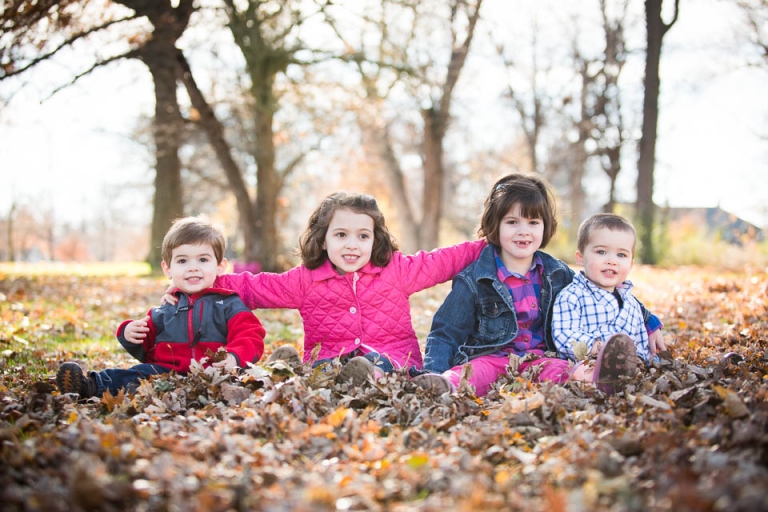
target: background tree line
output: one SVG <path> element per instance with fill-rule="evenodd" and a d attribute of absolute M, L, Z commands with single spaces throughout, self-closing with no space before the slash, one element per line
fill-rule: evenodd
<path fill-rule="evenodd" d="M 532 9 L 526 33 L 511 33 L 497 13 L 506 0 L 357 0 L 353 1 L 159 0 L 11 0 L 0 15 L 0 80 L 23 80 L 31 71 L 70 52 L 82 64 L 60 88 L 131 58 L 144 64 L 154 83 L 155 109 L 148 138 L 154 150 L 154 195 L 149 262 L 158 265 L 160 240 L 174 218 L 233 200 L 245 260 L 258 261 L 265 270 L 284 267 L 281 233 L 303 198 L 311 197 L 319 179 L 330 188 L 358 183 L 374 191 L 394 215 L 402 247 L 408 252 L 435 247 L 451 226 L 463 236 L 471 234 L 485 189 L 499 174 L 514 169 L 541 173 L 558 188 L 571 232 L 591 206 L 587 175 L 603 173 L 608 191 L 599 200 L 607 212 L 616 208 L 616 183 L 621 173 L 636 171 L 636 213 L 644 262 L 654 263 L 658 217 L 653 200 L 656 130 L 660 87 L 659 64 L 663 54 L 663 37 L 686 11 L 679 0 L 583 1 L 557 12 Z M 462 101 L 479 85 L 512 107 L 503 122 L 517 127 L 521 137 L 500 147 L 485 147 L 474 125 L 457 125 L 456 120 L 470 118 Z M 754 64 L 766 67 L 766 0 L 738 1 Z M 640 53 L 646 57 L 642 84 L 622 77 L 627 60 Z M 498 67 L 498 84 L 474 84 L 471 73 L 478 67 Z M 318 166 L 318 153 L 330 158 L 341 171 Z M 641 89 L 642 102 L 632 95 Z M 626 171 L 628 159 L 637 163 Z"/>

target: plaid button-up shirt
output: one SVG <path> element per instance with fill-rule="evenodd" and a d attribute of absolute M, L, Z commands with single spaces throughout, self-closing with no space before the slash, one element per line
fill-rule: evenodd
<path fill-rule="evenodd" d="M 553 339 L 560 355 L 575 360 L 573 343 L 584 342 L 590 351 L 596 340 L 601 339 L 606 342 L 611 335 L 624 332 L 634 340 L 638 355 L 648 362 L 650 355 L 648 330 L 645 324 L 640 303 L 631 293 L 632 282 L 626 281 L 615 288 L 621 298 L 621 303 L 612 293 L 597 286 L 586 278 L 582 271 L 574 276 L 573 282 L 559 293 L 554 303 L 553 318 Z"/>
<path fill-rule="evenodd" d="M 524 275 L 509 271 L 503 263 L 497 251 L 495 255 L 499 278 L 507 287 L 513 299 L 519 329 L 515 338 L 504 349 L 503 354 L 514 352 L 519 355 L 523 355 L 533 349 L 543 350 L 542 344 L 543 338 L 543 328 L 539 312 L 539 303 L 541 284 L 541 275 L 543 264 L 540 258 L 536 256 L 529 271 Z"/>

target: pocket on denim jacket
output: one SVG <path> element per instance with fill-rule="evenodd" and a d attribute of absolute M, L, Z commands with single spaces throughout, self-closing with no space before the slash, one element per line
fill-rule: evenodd
<path fill-rule="evenodd" d="M 509 307 L 500 299 L 481 301 L 480 305 L 478 333 L 478 337 L 489 344 L 503 340 L 508 338 L 512 330 L 513 314 Z"/>

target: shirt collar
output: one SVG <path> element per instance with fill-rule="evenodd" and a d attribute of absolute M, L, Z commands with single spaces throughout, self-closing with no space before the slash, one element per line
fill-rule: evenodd
<path fill-rule="evenodd" d="M 588 279 L 582 269 L 577 274 L 577 278 L 583 285 L 589 289 L 594 290 L 598 290 L 607 293 L 611 293 L 598 286 Z M 630 280 L 626 280 L 617 285 L 615 289 L 623 298 L 631 291 L 634 285 Z"/>
<path fill-rule="evenodd" d="M 523 278 L 526 276 L 508 270 L 504 264 L 496 248 L 494 246 L 494 255 L 499 275 L 503 277 L 502 281 L 510 277 Z M 543 263 L 538 253 L 535 252 L 531 267 L 528 271 L 529 274 L 535 269 L 539 271 L 543 270 Z"/>

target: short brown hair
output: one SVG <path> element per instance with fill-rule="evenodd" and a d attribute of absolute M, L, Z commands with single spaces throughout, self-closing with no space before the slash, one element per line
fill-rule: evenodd
<path fill-rule="evenodd" d="M 535 176 L 523 174 L 510 174 L 498 180 L 494 185 L 484 204 L 484 210 L 478 232 L 478 237 L 485 237 L 489 244 L 500 247 L 499 230 L 502 220 L 515 204 L 519 204 L 524 217 L 543 220 L 544 230 L 541 247 L 545 247 L 554 235 L 557 229 L 556 206 L 554 195 L 542 179 Z"/>
<path fill-rule="evenodd" d="M 596 229 L 606 228 L 612 231 L 616 231 L 631 232 L 636 241 L 636 231 L 633 225 L 625 218 L 615 214 L 607 213 L 598 213 L 589 217 L 582 222 L 578 229 L 577 246 L 579 252 L 584 253 L 589 242 L 591 233 Z M 632 249 L 633 257 L 635 250 L 635 242 L 633 242 Z"/>
<path fill-rule="evenodd" d="M 179 246 L 188 244 L 193 245 L 210 244 L 213 250 L 218 265 L 222 262 L 226 245 L 226 241 L 222 232 L 218 229 L 204 216 L 196 216 L 192 217 L 186 217 L 175 220 L 163 240 L 161 250 L 162 259 L 167 265 L 171 266 L 172 255 L 172 251 Z"/>
<path fill-rule="evenodd" d="M 374 197 L 366 194 L 351 194 L 344 192 L 337 192 L 325 198 L 311 215 L 306 229 L 301 236 L 299 242 L 299 251 L 304 265 L 310 269 L 318 268 L 328 259 L 327 250 L 323 248 L 328 228 L 335 212 L 341 209 L 347 209 L 359 214 L 364 214 L 370 216 L 374 222 L 373 244 L 370 262 L 375 266 L 382 267 L 388 264 L 394 251 L 398 250 L 398 244 L 387 228 L 383 214 L 379 208 Z"/>

